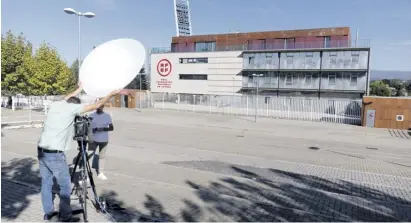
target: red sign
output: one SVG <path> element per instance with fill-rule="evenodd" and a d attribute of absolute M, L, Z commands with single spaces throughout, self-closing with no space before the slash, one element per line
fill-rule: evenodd
<path fill-rule="evenodd" d="M 163 59 L 159 61 L 157 65 L 157 71 L 159 75 L 164 77 L 168 76 L 171 72 L 172 69 L 172 65 L 170 61 L 166 59 Z"/>

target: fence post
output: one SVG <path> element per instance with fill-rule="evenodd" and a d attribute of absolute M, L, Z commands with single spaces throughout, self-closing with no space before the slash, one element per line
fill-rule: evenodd
<path fill-rule="evenodd" d="M 310 99 L 311 100 L 310 107 L 311 112 L 310 115 L 310 121 L 313 121 L 313 108 L 314 104 L 313 106 L 313 101 L 314 100 Z"/>
<path fill-rule="evenodd" d="M 208 95 L 209 104 L 208 102 L 209 106 L 209 114 L 211 114 L 211 108 L 212 104 L 211 99 L 212 98 L 211 95 Z"/>
<path fill-rule="evenodd" d="M 193 112 L 195 112 L 196 100 L 196 95 L 193 95 Z"/>
<path fill-rule="evenodd" d="M 337 113 L 336 115 L 337 111 L 335 104 L 335 100 L 333 100 L 334 115 L 334 123 L 336 123 L 337 117 Z"/>
<path fill-rule="evenodd" d="M 267 105 L 266 108 L 266 117 L 269 117 L 268 112 L 269 108 L 268 110 L 269 106 L 269 100 L 266 101 L 266 99 L 264 99 Z"/>
<path fill-rule="evenodd" d="M 29 105 L 29 125 L 31 125 L 32 121 L 32 116 L 31 111 L 32 113 L 32 106 L 30 102 Z"/>
<path fill-rule="evenodd" d="M 248 103 L 248 94 L 246 97 L 246 115 L 248 116 L 249 115 L 248 108 L 249 108 Z"/>
<path fill-rule="evenodd" d="M 291 97 L 288 104 L 288 101 L 287 104 L 287 119 L 290 119 L 290 111 L 291 101 Z"/>
<path fill-rule="evenodd" d="M 48 113 L 48 105 L 46 102 L 44 105 L 44 110 L 46 116 Z"/>
<path fill-rule="evenodd" d="M 232 108 L 230 97 L 228 97 L 227 99 L 227 103 L 229 106 L 228 113 L 230 116 Z"/>
<path fill-rule="evenodd" d="M 164 111 L 164 94 L 166 93 L 162 93 L 162 108 Z"/>
<path fill-rule="evenodd" d="M 16 99 L 15 97 L 12 97 L 12 110 L 15 111 L 16 107 L 15 109 Z"/>

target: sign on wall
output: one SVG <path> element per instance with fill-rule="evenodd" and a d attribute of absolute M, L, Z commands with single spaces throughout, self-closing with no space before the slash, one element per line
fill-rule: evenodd
<path fill-rule="evenodd" d="M 173 82 L 169 80 L 168 81 L 167 76 L 169 76 L 172 70 L 172 66 L 171 62 L 167 59 L 161 59 L 157 64 L 157 72 L 161 77 L 160 79 L 156 81 L 157 87 L 158 88 L 171 88 L 172 83 Z"/>
<path fill-rule="evenodd" d="M 189 4 L 188 0 L 174 0 L 175 16 L 176 28 L 177 32 L 177 36 L 190 36 L 192 33 L 191 28 L 190 13 Z"/>

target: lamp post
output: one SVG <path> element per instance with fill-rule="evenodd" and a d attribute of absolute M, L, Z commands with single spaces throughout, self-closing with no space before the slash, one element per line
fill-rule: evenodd
<path fill-rule="evenodd" d="M 256 95 L 256 99 L 255 112 L 255 124 L 257 120 L 258 102 L 259 86 L 259 77 L 265 76 L 262 74 L 252 74 L 253 77 L 257 77 Z"/>
<path fill-rule="evenodd" d="M 233 86 L 232 93 L 234 98 L 235 94 L 235 77 L 233 77 L 232 80 L 233 80 L 232 85 L 233 85 L 232 88 Z"/>
<path fill-rule="evenodd" d="M 80 74 L 81 58 L 81 17 L 83 16 L 87 18 L 91 18 L 95 17 L 95 13 L 91 12 L 82 13 L 77 11 L 72 8 L 64 8 L 64 12 L 70 15 L 72 15 L 73 14 L 78 16 L 78 64 L 79 62 L 78 69 L 78 75 Z"/>

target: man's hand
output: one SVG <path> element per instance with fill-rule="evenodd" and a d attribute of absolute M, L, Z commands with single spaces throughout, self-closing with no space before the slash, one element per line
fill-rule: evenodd
<path fill-rule="evenodd" d="M 93 133 L 100 132 L 104 130 L 104 128 L 95 128 L 91 131 L 93 131 Z"/>

